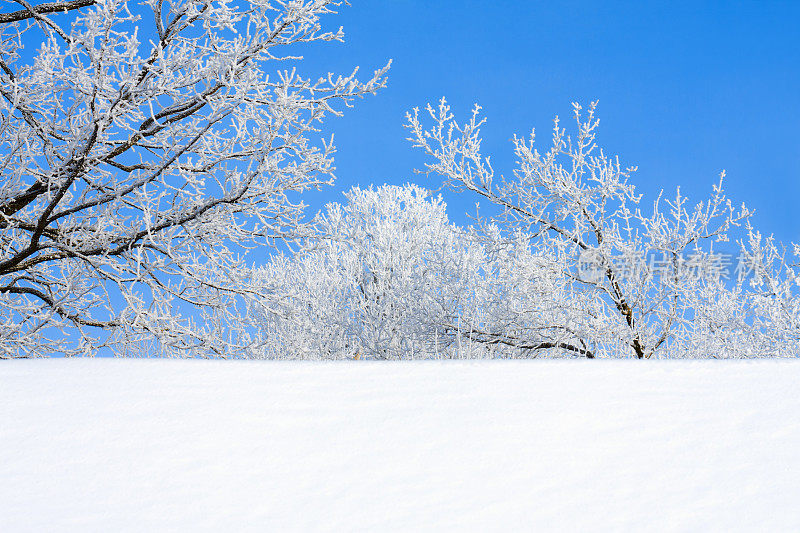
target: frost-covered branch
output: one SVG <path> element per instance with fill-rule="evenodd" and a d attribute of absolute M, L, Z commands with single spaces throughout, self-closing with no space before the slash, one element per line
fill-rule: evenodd
<path fill-rule="evenodd" d="M 93 5 L 98 1 L 96 0 L 73 0 L 69 1 L 44 3 L 28 7 L 30 5 L 26 2 L 19 2 L 27 7 L 24 9 L 8 13 L 0 13 L 0 24 L 20 21 L 34 17 L 38 14 L 39 15 L 51 13 L 65 12 Z"/>
<path fill-rule="evenodd" d="M 0 306 L 4 309 L 0 330 L 0 352 L 7 356 L 93 353 L 99 347 L 155 342 L 160 353 L 180 355 L 234 355 L 248 343 L 248 333 L 236 318 L 236 297 L 245 293 L 242 257 L 249 248 L 301 232 L 304 207 L 297 193 L 332 182 L 334 148 L 332 141 L 318 140 L 322 120 L 385 86 L 388 64 L 362 81 L 353 73 L 312 78 L 301 76 L 299 47 L 344 39 L 342 31 L 324 32 L 321 21 L 343 2 L 331 0 L 246 1 L 235 5 L 227 0 L 151 0 L 142 5 L 124 0 L 102 2 L 81 1 L 43 4 L 0 15 Z M 36 35 L 41 47 L 34 53 L 23 49 Z M 72 17 L 59 14 L 74 9 Z"/>
<path fill-rule="evenodd" d="M 551 287 L 547 292 L 556 296 L 553 301 L 552 325 L 568 327 L 585 346 L 597 346 L 599 352 L 617 356 L 626 351 L 637 358 L 647 358 L 685 345 L 691 331 L 694 311 L 692 306 L 696 293 L 713 279 L 714 244 L 727 241 L 729 232 L 745 223 L 752 214 L 743 206 L 737 209 L 724 194 L 721 177 L 709 199 L 691 207 L 679 190 L 673 200 L 656 199 L 649 215 L 640 208 L 641 197 L 628 180 L 636 167 L 622 167 L 618 158 L 607 156 L 596 144 L 597 121 L 593 102 L 585 113 L 577 103 L 572 106 L 576 133 L 569 136 L 556 118 L 551 147 L 541 154 L 534 146 L 534 134 L 524 138 L 515 136 L 513 142 L 517 163 L 511 178 L 496 178 L 488 157 L 482 156 L 480 130 L 483 123 L 477 105 L 467 123 L 457 123 L 444 98 L 437 107 L 426 107 L 430 126 L 425 127 L 417 109 L 407 115 L 410 141 L 428 155 L 427 173 L 440 174 L 448 185 L 474 193 L 498 206 L 503 213 L 491 223 L 499 225 L 502 231 L 489 237 L 499 243 L 513 235 L 528 235 L 534 257 L 550 257 L 563 267 L 564 285 Z M 551 349 L 554 344 L 510 333 L 503 342 L 536 349 Z M 510 332 L 526 328 L 527 322 L 537 319 L 526 310 L 511 312 L 506 320 Z M 693 268 L 686 268 L 685 258 L 692 257 Z M 697 276 L 699 270 L 712 276 Z"/>

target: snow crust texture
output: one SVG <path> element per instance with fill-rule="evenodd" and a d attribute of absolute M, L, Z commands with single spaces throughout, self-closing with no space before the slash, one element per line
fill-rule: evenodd
<path fill-rule="evenodd" d="M 800 361 L 528 361 L 332 363 L 240 361 L 102 360 L 30 360 L 0 364 L 0 481 L 0 531 L 452 531 L 499 530 L 798 531 L 800 520 Z"/>

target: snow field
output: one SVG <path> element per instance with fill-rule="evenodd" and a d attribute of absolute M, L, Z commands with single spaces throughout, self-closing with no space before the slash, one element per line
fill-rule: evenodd
<path fill-rule="evenodd" d="M 800 529 L 800 361 L 527 361 L 340 363 L 96 359 L 11 361 L 0 364 L 0 487 L 0 531 L 413 531 L 516 530 L 783 531 Z"/>

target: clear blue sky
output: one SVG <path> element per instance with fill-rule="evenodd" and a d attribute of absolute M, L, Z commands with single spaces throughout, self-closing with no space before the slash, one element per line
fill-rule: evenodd
<path fill-rule="evenodd" d="M 474 102 L 481 104 L 489 121 L 484 131 L 484 152 L 493 155 L 496 171 L 509 174 L 513 162 L 510 139 L 513 133 L 528 133 L 533 126 L 546 144 L 554 115 L 569 117 L 571 101 L 599 100 L 600 144 L 610 153 L 620 155 L 622 163 L 639 165 L 634 181 L 647 196 L 663 188 L 671 192 L 679 185 L 693 199 L 703 199 L 721 170 L 727 170 L 727 189 L 733 199 L 756 209 L 758 227 L 785 240 L 800 240 L 800 220 L 794 215 L 800 191 L 800 1 L 642 2 L 458 0 L 355 0 L 337 16 L 326 20 L 332 26 L 344 25 L 347 42 L 310 49 L 303 67 L 305 74 L 346 71 L 357 64 L 368 72 L 394 58 L 388 88 L 375 97 L 360 102 L 342 118 L 328 121 L 338 144 L 336 188 L 306 196 L 315 212 L 325 201 L 338 200 L 350 186 L 426 180 L 411 173 L 422 161 L 405 139 L 404 112 L 446 95 L 458 115 L 465 116 Z M 464 223 L 463 212 L 473 211 L 473 198 L 447 196 L 451 219 Z"/>

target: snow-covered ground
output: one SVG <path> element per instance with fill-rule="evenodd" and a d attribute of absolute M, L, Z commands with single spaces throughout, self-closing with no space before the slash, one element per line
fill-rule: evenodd
<path fill-rule="evenodd" d="M 252 531 L 531 530 L 735 530 L 800 531 L 800 361 L 573 361 L 345 363 L 221 362 L 152 360 L 33 360 L 0 362 L 0 531 L 144 531 L 181 530 Z"/>

